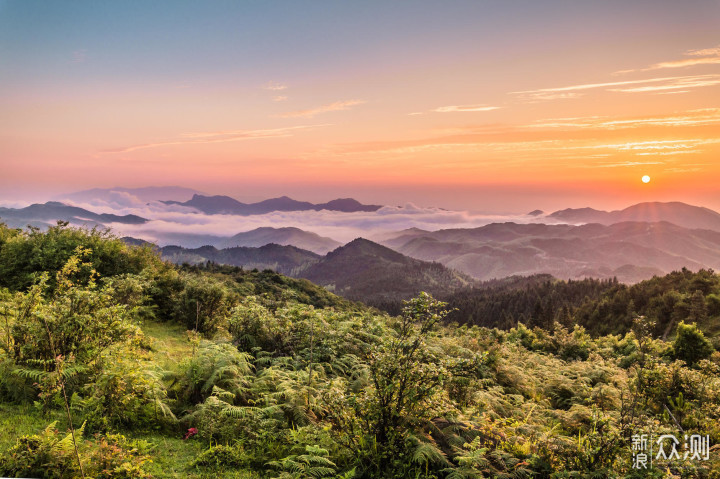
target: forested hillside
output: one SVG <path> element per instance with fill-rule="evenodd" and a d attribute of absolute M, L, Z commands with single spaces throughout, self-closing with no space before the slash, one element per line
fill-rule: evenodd
<path fill-rule="evenodd" d="M 552 328 L 556 321 L 567 327 L 572 327 L 575 321 L 575 311 L 584 303 L 596 301 L 604 292 L 617 288 L 619 284 L 616 279 L 604 280 L 589 279 L 561 281 L 547 274 L 525 277 L 514 277 L 484 282 L 475 287 L 461 290 L 451 295 L 441 296 L 453 309 L 447 319 L 463 324 L 509 329 L 522 323 L 530 327 Z"/>
<path fill-rule="evenodd" d="M 548 278 L 514 279 L 504 286 L 543 297 L 556 295 L 574 304 L 583 293 L 585 299 L 567 325 L 603 312 L 604 304 L 622 305 L 624 294 L 635 302 L 630 320 L 617 327 L 627 334 L 591 337 L 582 326 L 570 327 L 529 317 L 527 322 L 548 328 L 519 326 L 506 330 L 447 324 L 447 307 L 424 292 L 406 303 L 399 315 L 392 317 L 332 294 L 306 280 L 291 279 L 270 271 L 246 271 L 232 266 L 178 267 L 163 262 L 149 247 L 131 247 L 103 231 L 74 229 L 61 224 L 44 232 L 15 230 L 0 226 L 0 456 L 0 475 L 12 477 L 384 478 L 577 477 L 717 477 L 720 464 L 716 445 L 704 461 L 690 457 L 655 461 L 648 472 L 633 470 L 632 435 L 707 434 L 712 445 L 720 444 L 720 354 L 692 323 L 702 294 L 708 315 L 702 324 L 712 332 L 712 295 L 717 293 L 718 276 L 706 271 L 700 277 L 683 272 L 629 288 L 612 282 L 556 283 Z M 653 315 L 653 298 L 674 290 L 692 307 L 688 316 L 675 312 L 676 323 L 664 341 L 656 334 L 667 325 Z"/>
<path fill-rule="evenodd" d="M 631 330 L 635 318 L 642 316 L 652 319 L 655 323 L 652 332 L 653 336 L 667 339 L 681 321 L 697 323 L 708 335 L 717 336 L 720 331 L 720 277 L 711 270 L 691 271 L 684 269 L 632 285 L 623 284 L 614 279 L 608 280 L 587 279 L 562 281 L 547 275 L 524 277 L 514 277 L 482 283 L 474 288 L 462 290 L 454 294 L 441 297 L 455 310 L 448 315 L 448 320 L 464 324 L 510 329 L 520 323 L 530 327 L 552 329 L 555 322 L 571 328 L 578 323 L 595 336 L 606 334 L 625 334 Z"/>

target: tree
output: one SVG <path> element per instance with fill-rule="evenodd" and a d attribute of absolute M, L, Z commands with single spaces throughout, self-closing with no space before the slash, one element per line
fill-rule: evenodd
<path fill-rule="evenodd" d="M 690 366 L 696 365 L 698 361 L 708 358 L 714 351 L 712 344 L 707 340 L 702 332 L 697 328 L 696 324 L 687 324 L 680 322 L 677 327 L 676 336 L 673 346 L 673 351 L 676 358 L 684 361 Z"/>
<path fill-rule="evenodd" d="M 418 449 L 437 451 L 432 443 L 420 443 L 413 435 L 433 419 L 444 415 L 448 402 L 443 396 L 445 384 L 455 377 L 477 375 L 482 356 L 478 354 L 471 359 L 450 358 L 428 344 L 428 339 L 435 326 L 448 314 L 445 303 L 436 300 L 429 294 L 422 292 L 419 296 L 406 302 L 401 315 L 392 326 L 395 334 L 384 338 L 369 353 L 367 371 L 370 387 L 359 393 L 352 394 L 348 401 L 365 435 L 360 445 L 367 449 L 359 453 L 366 456 L 367 477 L 404 477 L 408 475 Z M 425 451 L 423 457 L 443 457 L 440 453 L 427 455 Z"/>

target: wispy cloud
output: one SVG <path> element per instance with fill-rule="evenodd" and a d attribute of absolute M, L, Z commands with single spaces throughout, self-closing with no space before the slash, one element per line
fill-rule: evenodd
<path fill-rule="evenodd" d="M 700 153 L 704 150 L 697 148 L 703 145 L 720 143 L 719 139 L 680 139 L 676 140 L 654 140 L 638 142 L 633 142 L 609 144 L 599 144 L 584 146 L 574 147 L 574 149 L 607 149 L 628 152 L 638 156 L 668 156 L 683 155 Z"/>
<path fill-rule="evenodd" d="M 273 129 L 243 130 L 229 130 L 210 132 L 194 132 L 182 134 L 177 138 L 111 149 L 101 151 L 104 153 L 125 153 L 138 150 L 164 146 L 191 144 L 200 144 L 239 141 L 268 138 L 274 138 L 291 136 L 294 131 L 327 126 L 327 124 L 320 124 L 316 125 L 310 125 Z"/>
<path fill-rule="evenodd" d="M 603 163 L 583 165 L 576 165 L 576 167 L 585 168 L 608 168 L 629 167 L 664 164 L 664 162 L 652 161 L 639 162 L 637 161 L 625 161 L 627 162 L 613 163 Z"/>
<path fill-rule="evenodd" d="M 344 101 L 337 101 L 332 103 L 309 109 L 292 111 L 281 114 L 278 116 L 285 118 L 294 118 L 298 117 L 307 118 L 311 118 L 319 114 L 336 111 L 348 110 L 354 106 L 366 103 L 364 100 L 348 100 Z"/>
<path fill-rule="evenodd" d="M 650 117 L 626 119 L 615 119 L 611 120 L 597 116 L 581 118 L 561 118 L 541 120 L 526 126 L 530 128 L 564 128 L 605 129 L 610 130 L 636 128 L 651 126 L 702 126 L 720 124 L 720 109 L 703 109 L 701 110 L 693 110 L 677 114 Z"/>
<path fill-rule="evenodd" d="M 671 90 L 704 87 L 720 84 L 720 74 L 710 74 L 708 75 L 682 76 L 651 78 L 647 79 L 612 82 L 580 84 L 562 87 L 523 91 L 511 92 L 511 94 L 527 99 L 534 100 L 564 98 L 573 98 L 572 93 L 582 91 L 597 89 L 603 89 L 616 92 L 652 92 L 662 90 Z M 626 87 L 630 85 L 644 85 L 636 87 Z M 572 96 L 563 96 L 568 92 Z"/>
<path fill-rule="evenodd" d="M 475 112 L 490 111 L 502 108 L 498 106 L 489 106 L 479 104 L 481 105 L 456 105 L 444 106 L 433 109 L 432 112 L 446 113 L 459 112 Z"/>
<path fill-rule="evenodd" d="M 529 91 L 525 92 L 513 92 L 512 94 L 520 95 L 521 98 L 528 103 L 534 103 L 544 101 L 572 99 L 581 97 L 585 94 L 576 92 L 565 92 L 543 91 Z"/>
<path fill-rule="evenodd" d="M 638 72 L 672 68 L 681 68 L 709 64 L 720 64 L 720 46 L 696 50 L 690 50 L 684 53 L 685 56 L 696 57 L 694 58 L 686 58 L 675 60 L 660 62 L 656 63 L 645 68 L 625 70 L 614 72 L 617 74 L 622 74 L 634 72 Z"/>
<path fill-rule="evenodd" d="M 720 56 L 720 45 L 718 46 L 705 49 L 693 50 L 686 51 L 686 55 L 697 56 L 711 56 L 715 55 Z"/>
<path fill-rule="evenodd" d="M 287 85 L 274 81 L 270 81 L 268 82 L 262 86 L 263 89 L 273 91 L 280 91 L 285 90 L 289 87 Z"/>
<path fill-rule="evenodd" d="M 705 75 L 690 77 L 681 77 L 667 82 L 663 84 L 648 85 L 628 88 L 623 88 L 609 89 L 609 91 L 629 93 L 646 92 L 656 92 L 676 90 L 684 90 L 690 88 L 696 88 L 720 85 L 720 74 Z"/>
<path fill-rule="evenodd" d="M 288 96 L 275 96 L 273 99 L 273 101 L 278 102 L 286 101 L 288 98 Z"/>

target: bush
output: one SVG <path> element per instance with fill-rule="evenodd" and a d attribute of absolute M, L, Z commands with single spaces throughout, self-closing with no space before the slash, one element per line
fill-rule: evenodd
<path fill-rule="evenodd" d="M 709 358 L 714 351 L 712 345 L 705 337 L 695 324 L 687 324 L 680 322 L 677 327 L 675 340 L 673 344 L 673 352 L 676 358 L 684 361 L 690 366 L 696 365 L 700 360 Z"/>
<path fill-rule="evenodd" d="M 178 379 L 180 396 L 183 400 L 192 404 L 201 403 L 213 393 L 222 394 L 231 403 L 242 394 L 243 390 L 247 387 L 247 376 L 252 373 L 251 356 L 246 353 L 239 352 L 232 344 L 202 341 L 195 356 L 189 359 Z"/>
<path fill-rule="evenodd" d="M 95 270 L 102 276 L 112 276 L 127 273 L 138 273 L 146 267 L 160 264 L 159 258 L 148 248 L 130 247 L 111 234 L 109 230 L 78 228 L 67 227 L 67 223 L 59 222 L 57 226 L 50 227 L 45 233 L 36 228 L 31 228 L 26 232 L 17 232 L 9 235 L 5 227 L 0 235 L 5 238 L 0 243 L 0 285 L 16 291 L 28 289 L 35 281 L 39 273 L 59 271 L 74 254 L 79 247 L 89 252 L 87 260 L 94 265 Z M 50 291 L 54 290 L 56 284 L 53 277 L 49 282 Z M 84 281 L 90 280 L 89 276 L 84 276 Z"/>
<path fill-rule="evenodd" d="M 48 278 L 46 274 L 26 293 L 18 295 L 9 307 L 13 322 L 10 333 L 10 341 L 0 345 L 17 364 L 26 364 L 35 361 L 54 361 L 59 355 L 65 358 L 72 357 L 81 364 L 89 363 L 99 356 L 101 352 L 113 344 L 139 338 L 142 333 L 132 321 L 125 306 L 116 303 L 110 288 L 99 288 L 95 282 L 93 265 L 81 260 L 88 255 L 87 250 L 79 249 L 55 275 L 55 288 L 50 297 L 46 298 L 49 291 Z M 91 276 L 86 285 L 78 284 L 74 279 L 88 271 Z"/>
<path fill-rule="evenodd" d="M 90 430 L 106 431 L 115 428 L 158 429 L 170 421 L 174 421 L 175 417 L 167 403 L 167 392 L 162 379 L 163 373 L 139 360 L 136 352 L 125 349 L 118 349 L 104 358 L 102 370 L 94 381 L 86 384 L 82 391 L 86 399 L 74 396 L 73 405 L 85 416 Z"/>
<path fill-rule="evenodd" d="M 71 433 L 63 435 L 55 427 L 57 423 L 53 422 L 42 433 L 35 435 L 26 435 L 19 438 L 14 446 L 0 456 L 0 474 L 12 477 L 40 477 L 50 479 L 67 479 L 80 477 L 81 472 Z M 142 467 L 149 461 L 149 444 L 142 441 L 130 441 L 120 435 L 99 436 L 97 442 L 83 441 L 82 437 L 84 428 L 75 431 L 75 439 L 78 444 L 78 451 L 85 476 L 97 479 L 147 479 L 151 477 Z"/>
<path fill-rule="evenodd" d="M 204 467 L 220 469 L 241 467 L 247 464 L 248 459 L 244 453 L 239 448 L 225 445 L 214 445 L 202 452 L 190 465 L 194 467 Z"/>
<path fill-rule="evenodd" d="M 41 477 L 49 479 L 61 479 L 74 477 L 80 472 L 72 441 L 72 435 L 69 433 L 63 437 L 55 428 L 56 423 L 52 422 L 42 433 L 35 435 L 26 435 L 18 438 L 16 444 L 0 456 L 0 474 L 12 477 Z M 78 436 L 82 435 L 79 430 Z"/>
<path fill-rule="evenodd" d="M 213 335 L 226 320 L 232 307 L 237 301 L 234 294 L 225 283 L 208 275 L 180 275 L 184 288 L 178 295 L 174 318 L 189 329 L 194 330 L 206 335 Z"/>

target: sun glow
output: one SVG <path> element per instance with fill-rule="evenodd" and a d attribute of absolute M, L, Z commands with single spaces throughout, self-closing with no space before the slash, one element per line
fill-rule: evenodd
<path fill-rule="evenodd" d="M 647 175 L 644 175 L 642 178 L 642 182 L 645 183 L 649 183 L 651 178 Z"/>

